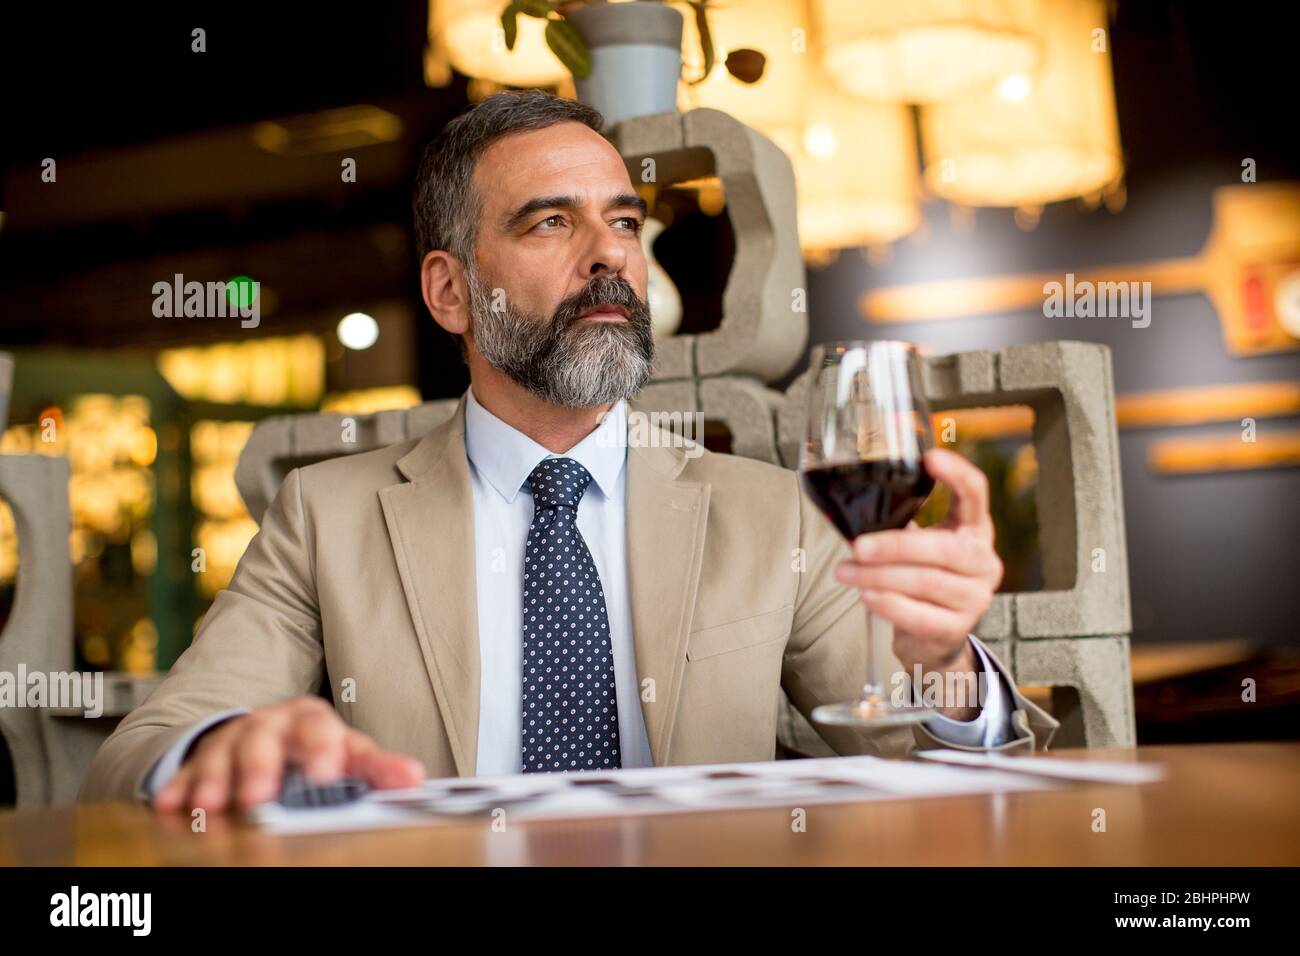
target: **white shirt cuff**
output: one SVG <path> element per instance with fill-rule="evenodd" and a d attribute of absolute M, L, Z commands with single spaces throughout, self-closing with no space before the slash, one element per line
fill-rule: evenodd
<path fill-rule="evenodd" d="M 244 708 L 235 708 L 216 713 L 195 724 L 186 734 L 169 748 L 155 763 L 145 775 L 137 791 L 137 798 L 150 801 L 178 771 L 191 746 L 201 734 L 215 725 L 228 719 L 249 712 Z"/>
<path fill-rule="evenodd" d="M 972 721 L 958 721 L 940 714 L 927 718 L 924 723 L 927 730 L 940 740 L 962 746 L 993 748 L 1011 739 L 1013 735 L 1010 720 L 1010 713 L 1003 678 L 978 641 L 971 637 L 971 642 L 981 663 L 982 680 L 977 677 L 977 683 L 982 683 L 987 689 L 980 712 Z"/>

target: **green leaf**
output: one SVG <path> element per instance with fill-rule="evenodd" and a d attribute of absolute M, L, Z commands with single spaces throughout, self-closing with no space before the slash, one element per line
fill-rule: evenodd
<path fill-rule="evenodd" d="M 698 84 L 708 77 L 714 67 L 715 57 L 715 50 L 708 21 L 706 6 L 705 2 L 692 2 L 691 6 L 694 11 L 697 30 L 703 54 L 703 73 L 696 79 L 691 81 L 691 85 Z"/>
<path fill-rule="evenodd" d="M 513 50 L 517 36 L 517 16 L 520 11 L 519 2 L 513 2 L 506 7 L 501 16 L 501 22 L 503 27 L 505 43 L 508 50 Z"/>
<path fill-rule="evenodd" d="M 565 20 L 548 20 L 545 31 L 545 38 L 548 45 L 558 58 L 577 79 L 584 79 L 589 76 L 591 69 L 590 55 L 584 40 L 575 28 Z"/>
<path fill-rule="evenodd" d="M 535 18 L 546 19 L 554 9 L 552 3 L 547 0 L 514 0 L 513 5 L 526 15 Z"/>

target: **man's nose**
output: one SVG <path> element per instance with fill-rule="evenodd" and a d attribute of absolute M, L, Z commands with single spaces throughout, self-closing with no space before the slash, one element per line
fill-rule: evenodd
<path fill-rule="evenodd" d="M 618 274 L 624 271 L 627 261 L 626 245 L 616 237 L 608 234 L 607 228 L 596 234 L 591 243 L 584 258 L 583 264 L 584 278 L 591 278 L 603 274 Z"/>

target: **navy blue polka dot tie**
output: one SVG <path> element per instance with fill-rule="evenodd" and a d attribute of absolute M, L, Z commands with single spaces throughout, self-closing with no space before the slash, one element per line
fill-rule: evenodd
<path fill-rule="evenodd" d="M 576 523 L 578 505 L 592 478 L 583 465 L 567 457 L 542 460 L 529 476 L 535 510 L 526 545 L 524 571 L 522 681 L 522 768 L 524 772 L 594 770 L 621 767 L 614 667 L 606 606 L 597 569 Z"/>

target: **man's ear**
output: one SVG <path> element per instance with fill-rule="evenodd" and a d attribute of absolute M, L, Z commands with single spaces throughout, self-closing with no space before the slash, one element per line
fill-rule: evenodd
<path fill-rule="evenodd" d="M 425 255 L 421 269 L 421 285 L 423 298 L 430 313 L 438 324 L 452 334 L 463 335 L 469 330 L 469 312 L 468 289 L 464 268 L 458 259 L 446 251 L 434 250 Z"/>

